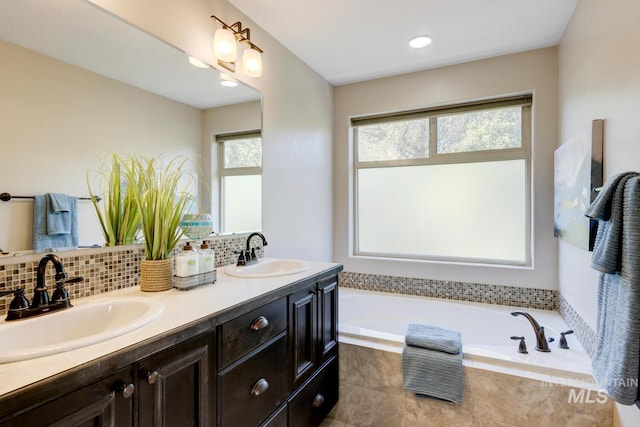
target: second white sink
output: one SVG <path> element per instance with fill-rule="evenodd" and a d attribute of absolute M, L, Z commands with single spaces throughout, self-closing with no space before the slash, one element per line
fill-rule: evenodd
<path fill-rule="evenodd" d="M 242 278 L 263 278 L 283 276 L 300 273 L 309 269 L 310 265 L 304 261 L 287 259 L 277 259 L 261 258 L 256 264 L 252 264 L 245 266 L 240 266 L 230 265 L 225 268 L 225 273 L 230 276 Z"/>
<path fill-rule="evenodd" d="M 148 298 L 138 297 L 128 297 L 124 298 L 110 298 L 85 304 L 80 302 L 74 307 L 61 311 L 17 321 L 0 322 L 0 341 L 2 345 L 0 352 L 0 363 L 29 359 L 62 352 L 82 347 L 119 336 L 144 326 L 159 317 L 164 310 L 164 306 Z"/>

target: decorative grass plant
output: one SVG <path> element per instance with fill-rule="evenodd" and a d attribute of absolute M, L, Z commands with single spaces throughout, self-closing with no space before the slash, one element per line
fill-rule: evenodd
<path fill-rule="evenodd" d="M 150 260 L 161 260 L 170 258 L 171 252 L 179 241 L 183 234 L 180 224 L 182 218 L 189 210 L 195 202 L 195 197 L 188 191 L 194 180 L 191 171 L 184 167 L 188 160 L 184 158 L 173 158 L 163 166 L 161 158 L 141 158 L 131 157 L 132 166 L 128 171 L 129 181 L 137 183 L 133 189 L 133 197 L 137 204 L 140 214 L 142 234 L 144 238 L 145 250 L 145 259 Z"/>
<path fill-rule="evenodd" d="M 132 160 L 123 158 L 116 154 L 111 154 L 109 159 L 100 171 L 100 185 L 102 189 L 99 195 L 95 194 L 91 187 L 89 171 L 87 175 L 88 190 L 104 236 L 106 246 L 126 245 L 136 243 L 139 237 L 140 223 L 140 214 L 133 190 L 135 185 L 128 185 L 128 179 L 134 176 Z M 103 201 L 98 201 L 98 195 Z"/>
<path fill-rule="evenodd" d="M 134 241 L 139 229 L 144 239 L 145 259 L 141 262 L 140 273 L 140 288 L 144 291 L 162 291 L 173 288 L 173 261 L 170 255 L 184 233 L 180 226 L 181 220 L 195 202 L 195 198 L 189 189 L 194 182 L 193 174 L 186 166 L 187 158 L 176 157 L 166 162 L 161 157 L 149 158 L 131 156 L 123 157 L 113 154 L 110 159 L 108 170 L 105 174 L 106 188 L 103 195 L 104 207 L 102 211 L 89 187 L 89 190 L 108 245 L 121 244 Z"/>

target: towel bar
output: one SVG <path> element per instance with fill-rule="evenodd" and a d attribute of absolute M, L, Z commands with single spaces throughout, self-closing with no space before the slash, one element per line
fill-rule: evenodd
<path fill-rule="evenodd" d="M 12 199 L 33 199 L 36 197 L 34 196 L 13 196 L 9 193 L 3 192 L 4 193 L 0 193 L 0 200 L 3 201 L 9 201 Z M 90 197 L 78 197 L 78 200 L 92 200 L 92 198 Z M 95 196 L 95 200 L 99 202 L 101 201 L 101 197 L 99 196 Z"/>

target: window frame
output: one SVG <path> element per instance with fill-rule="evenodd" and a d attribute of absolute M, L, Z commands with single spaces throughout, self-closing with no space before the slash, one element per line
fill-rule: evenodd
<path fill-rule="evenodd" d="M 225 142 L 229 141 L 252 138 L 260 138 L 262 147 L 262 137 L 260 129 L 251 131 L 235 132 L 216 135 L 215 140 L 218 145 L 218 178 L 219 228 L 223 234 L 237 233 L 255 231 L 260 231 L 262 227 L 257 230 L 241 230 L 227 231 L 222 229 L 225 223 L 224 194 L 224 178 L 227 176 L 239 176 L 262 175 L 262 157 L 260 161 L 261 166 L 257 167 L 232 167 L 234 168 L 225 167 Z"/>
<path fill-rule="evenodd" d="M 352 256 L 406 260 L 436 261 L 457 263 L 502 266 L 529 267 L 533 266 L 532 251 L 533 236 L 532 223 L 532 154 L 532 137 L 533 119 L 532 114 L 533 94 L 519 95 L 431 107 L 422 109 L 351 118 L 350 130 L 352 137 L 353 160 L 352 235 L 353 241 Z M 359 244 L 358 173 L 359 169 L 475 163 L 521 159 L 525 161 L 525 257 L 524 261 L 414 254 L 383 253 L 360 251 Z M 437 120 L 439 116 L 517 106 L 521 107 L 521 147 L 513 148 L 446 153 L 441 154 L 437 153 Z M 358 161 L 358 126 L 407 120 L 425 118 L 429 119 L 429 157 L 414 159 L 375 161 Z"/>

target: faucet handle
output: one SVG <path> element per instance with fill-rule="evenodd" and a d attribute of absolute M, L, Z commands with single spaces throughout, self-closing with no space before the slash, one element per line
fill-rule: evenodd
<path fill-rule="evenodd" d="M 518 351 L 520 353 L 524 354 L 528 354 L 528 353 L 525 342 L 525 337 L 523 336 L 511 336 L 511 339 L 514 340 L 520 340 Z"/>
<path fill-rule="evenodd" d="M 9 310 L 20 310 L 24 309 L 29 308 L 29 303 L 25 295 L 25 288 L 17 288 L 19 289 L 8 290 L 0 292 L 0 297 L 9 295 L 13 293 L 13 298 L 9 306 Z"/>
<path fill-rule="evenodd" d="M 64 286 L 66 284 L 77 283 L 83 281 L 83 277 L 79 276 L 75 277 L 56 282 L 56 288 L 51 298 L 51 302 L 64 301 L 69 299 L 69 295 L 68 292 Z"/>
<path fill-rule="evenodd" d="M 567 335 L 571 334 L 575 331 L 571 330 L 567 330 L 569 331 L 562 332 L 560 333 L 561 337 L 559 341 L 558 347 L 562 349 L 569 349 L 569 348 L 566 337 L 564 336 Z"/>
<path fill-rule="evenodd" d="M 244 250 L 239 250 L 241 251 L 234 251 L 234 253 L 239 254 L 236 266 L 242 266 L 246 265 L 245 252 Z"/>

